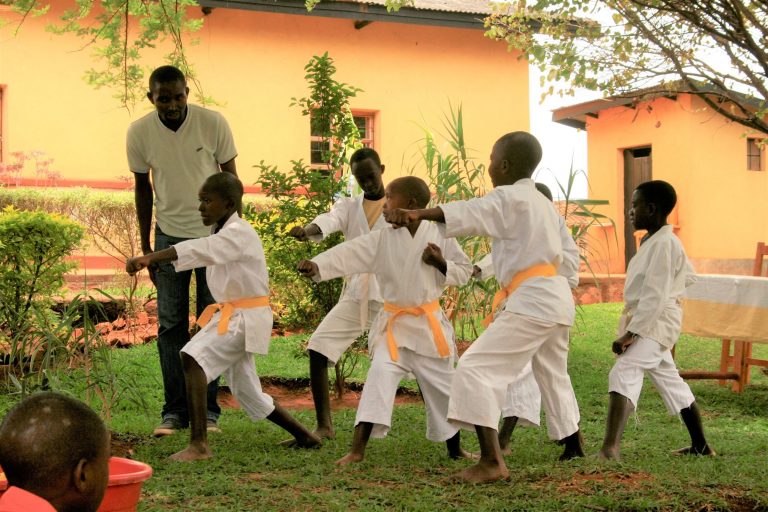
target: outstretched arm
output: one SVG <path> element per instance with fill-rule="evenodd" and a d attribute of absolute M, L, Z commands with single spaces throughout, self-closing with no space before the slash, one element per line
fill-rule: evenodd
<path fill-rule="evenodd" d="M 150 267 L 150 265 L 176 260 L 178 257 L 175 247 L 172 247 L 159 251 L 153 252 L 137 257 L 129 258 L 126 263 L 126 270 L 130 275 L 134 275 L 142 269 Z"/>
<path fill-rule="evenodd" d="M 319 270 L 317 264 L 310 260 L 305 260 L 300 261 L 297 266 L 298 272 L 304 276 L 309 278 L 319 275 Z"/>
<path fill-rule="evenodd" d="M 370 233 L 342 243 L 316 256 L 310 261 L 314 266 L 311 271 L 307 263 L 301 262 L 297 270 L 307 277 L 311 277 L 316 281 L 323 281 L 356 274 L 375 272 L 379 242 L 383 230 L 377 230 Z"/>
<path fill-rule="evenodd" d="M 310 240 L 318 242 L 335 232 L 347 230 L 350 216 L 350 208 L 354 208 L 354 201 L 349 198 L 341 198 L 334 203 L 330 211 L 319 215 L 307 225 L 300 229 L 305 230 L 305 236 Z"/>
<path fill-rule="evenodd" d="M 438 206 L 433 208 L 413 210 L 397 209 L 391 210 L 384 212 L 385 219 L 396 228 L 403 227 L 420 220 L 426 220 L 440 222 L 445 222 L 445 218 L 442 210 Z"/>
<path fill-rule="evenodd" d="M 304 226 L 296 226 L 291 229 L 288 233 L 288 235 L 294 237 L 300 241 L 304 241 L 308 240 L 312 237 L 322 235 L 320 227 L 313 223 L 311 223 Z"/>

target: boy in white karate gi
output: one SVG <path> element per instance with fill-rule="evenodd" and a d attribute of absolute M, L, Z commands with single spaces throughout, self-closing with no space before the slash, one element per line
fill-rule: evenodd
<path fill-rule="evenodd" d="M 400 382 L 410 371 L 415 375 L 425 402 L 427 415 L 427 439 L 439 442 L 446 441 L 451 458 L 468 456 L 460 447 L 459 429 L 446 421 L 455 350 L 453 330 L 438 301 L 446 286 L 466 284 L 473 266 L 454 238 L 444 238 L 435 224 L 417 221 L 400 230 L 386 227 L 337 246 L 313 258 L 299 263 L 299 271 L 318 280 L 327 280 L 350 273 L 372 273 L 376 275 L 385 301 L 383 309 L 375 319 L 369 333 L 372 360 L 357 412 L 352 448 L 337 464 L 345 464 L 362 461 L 369 437 L 384 437 L 389 430 L 396 391 Z M 385 212 L 390 209 L 423 207 L 429 202 L 430 192 L 424 180 L 414 177 L 403 177 L 395 180 L 387 187 Z"/>
<path fill-rule="evenodd" d="M 382 302 L 375 276 L 365 273 L 346 272 L 339 275 L 348 277 L 341 298 L 319 325 L 311 337 L 308 346 L 311 388 L 317 419 L 315 434 L 322 438 L 335 438 L 330 410 L 328 366 L 333 366 L 354 341 L 370 328 L 371 321 L 381 309 Z M 319 241 L 335 232 L 342 232 L 347 242 L 388 225 L 381 215 L 385 201 L 385 188 L 381 179 L 385 166 L 381 164 L 379 156 L 373 148 L 361 148 L 353 153 L 350 159 L 351 171 L 363 192 L 362 196 L 340 198 L 333 206 L 330 212 L 319 216 L 306 226 L 293 228 L 288 234 L 300 240 Z"/>
<path fill-rule="evenodd" d="M 170 458 L 180 461 L 207 459 L 213 455 L 208 444 L 206 424 L 206 385 L 224 373 L 235 397 L 252 420 L 268 419 L 294 435 L 298 447 L 314 447 L 322 442 L 263 392 L 254 366 L 253 353 L 267 354 L 273 320 L 269 300 L 268 276 L 265 258 L 260 238 L 250 224 L 238 216 L 243 194 L 243 184 L 231 173 L 217 173 L 206 179 L 199 192 L 200 212 L 204 225 L 213 227 L 211 236 L 181 242 L 164 250 L 129 259 L 125 268 L 131 275 L 153 264 L 171 261 L 177 271 L 205 266 L 207 281 L 217 303 L 207 307 L 198 320 L 202 328 L 181 351 L 191 418 L 191 439 L 189 445 Z"/>
<path fill-rule="evenodd" d="M 541 405 L 541 392 L 533 374 L 532 364 L 528 363 L 513 383 L 508 386 L 505 403 L 502 409 L 503 422 L 499 430 L 499 443 L 502 454 L 507 455 L 512 454 L 509 446 L 512 434 L 517 425 L 534 427 L 540 427 Z M 566 278 L 572 290 L 578 285 L 579 279 L 578 273 L 580 264 L 580 257 L 579 250 L 565 223 L 565 219 L 560 216 L 560 236 L 563 247 L 563 262 L 558 269 L 558 274 Z M 486 280 L 493 276 L 492 256 L 489 254 L 476 265 L 473 275 L 476 279 Z M 553 198 L 550 190 L 545 184 L 537 182 L 534 187 L 552 202 Z"/>
<path fill-rule="evenodd" d="M 454 476 L 458 481 L 487 482 L 508 477 L 509 473 L 500 450 L 497 428 L 507 389 L 530 361 L 540 388 L 550 437 L 566 446 L 560 460 L 583 456 L 578 406 L 567 370 L 569 331 L 575 317 L 575 307 L 567 279 L 557 273 L 564 258 L 559 226 L 559 216 L 548 200 L 537 191 L 530 177 L 541 159 L 541 147 L 535 137 L 525 132 L 513 132 L 502 137 L 494 144 L 488 171 L 495 189 L 483 197 L 417 210 L 394 210 L 385 214 L 387 220 L 399 227 L 421 219 L 445 223 L 445 236 L 483 235 L 493 237 L 492 254 L 495 273 L 503 288 L 494 300 L 495 305 L 505 304 L 490 325 L 460 358 L 452 384 L 448 418 L 454 424 L 477 431 L 481 452 L 479 463 Z"/>
<path fill-rule="evenodd" d="M 691 446 L 675 451 L 676 455 L 715 455 L 704 436 L 700 413 L 690 388 L 679 374 L 671 353 L 680 333 L 682 322 L 682 311 L 679 301 L 694 271 L 679 240 L 667 222 L 667 217 L 676 204 L 676 192 L 669 183 L 658 180 L 641 183 L 633 193 L 629 218 L 636 230 L 647 229 L 638 251 L 630 261 L 627 269 L 624 293 L 625 307 L 619 323 L 619 338 L 613 342 L 612 349 L 619 356 L 609 375 L 609 405 L 605 438 L 598 457 L 619 460 L 621 439 L 629 414 L 636 408 L 646 372 L 657 389 L 671 415 L 680 414 L 690 434 Z"/>

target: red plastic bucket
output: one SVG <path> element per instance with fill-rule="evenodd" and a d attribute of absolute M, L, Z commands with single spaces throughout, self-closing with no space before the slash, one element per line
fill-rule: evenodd
<path fill-rule="evenodd" d="M 103 500 L 97 512 L 135 512 L 139 499 L 143 482 L 150 478 L 152 474 L 152 468 L 144 463 L 124 458 L 112 457 L 109 462 L 109 483 Z"/>
<path fill-rule="evenodd" d="M 109 462 L 109 479 L 108 486 L 98 512 L 135 512 L 137 507 L 143 482 L 150 478 L 152 474 L 152 468 L 144 463 L 124 458 L 112 457 Z M 0 496 L 7 488 L 7 482 L 4 477 L 0 477 Z"/>

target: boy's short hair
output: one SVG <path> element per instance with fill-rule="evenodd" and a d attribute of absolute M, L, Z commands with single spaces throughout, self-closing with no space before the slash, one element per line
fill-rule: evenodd
<path fill-rule="evenodd" d="M 99 416 L 84 403 L 62 394 L 50 392 L 44 392 L 32 395 L 19 403 L 8 412 L 0 425 L 0 464 L 10 485 L 29 490 L 43 489 L 59 483 L 62 478 L 68 478 L 81 460 L 93 461 L 104 454 L 109 433 Z"/>
<path fill-rule="evenodd" d="M 636 190 L 641 193 L 646 203 L 651 203 L 656 205 L 659 211 L 665 218 L 671 213 L 675 206 L 677 199 L 676 192 L 673 186 L 667 182 L 660 180 L 653 180 L 642 183 L 637 186 Z"/>
<path fill-rule="evenodd" d="M 551 201 L 554 201 L 553 196 L 551 191 L 548 186 L 540 182 L 536 182 L 535 185 L 536 189 L 547 198 Z"/>
<path fill-rule="evenodd" d="M 175 67 L 170 65 L 166 65 L 156 68 L 151 74 L 149 80 L 149 87 L 151 91 L 154 84 L 165 83 L 180 81 L 186 84 L 186 78 L 182 71 Z"/>
<path fill-rule="evenodd" d="M 371 159 L 378 167 L 381 167 L 381 161 L 379 156 L 377 152 L 372 148 L 364 147 L 357 150 L 351 155 L 350 160 L 350 166 L 359 162 L 367 159 Z"/>
<path fill-rule="evenodd" d="M 395 179 L 389 183 L 390 190 L 395 191 L 409 199 L 415 199 L 419 208 L 425 208 L 431 199 L 431 193 L 427 184 L 420 178 L 413 176 L 406 176 Z"/>
<path fill-rule="evenodd" d="M 501 151 L 501 155 L 504 160 L 507 160 L 512 168 L 530 177 L 536 169 L 540 162 L 542 157 L 542 149 L 540 144 L 536 137 L 527 132 L 521 131 L 515 131 L 507 134 L 501 137 L 495 144 Z"/>
<path fill-rule="evenodd" d="M 242 183 L 234 174 L 227 172 L 218 172 L 208 177 L 204 183 L 203 188 L 209 191 L 217 194 L 226 199 L 232 200 L 237 205 L 241 204 L 244 193 L 244 188 Z"/>

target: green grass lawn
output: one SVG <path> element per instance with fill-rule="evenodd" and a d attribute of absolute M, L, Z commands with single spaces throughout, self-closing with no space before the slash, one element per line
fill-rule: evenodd
<path fill-rule="evenodd" d="M 338 437 L 317 450 L 301 451 L 276 446 L 287 435 L 268 421 L 251 423 L 241 410 L 225 410 L 220 423 L 225 433 L 212 437 L 214 460 L 190 464 L 171 463 L 166 457 L 184 446 L 187 434 L 156 440 L 147 435 L 157 420 L 162 390 L 155 347 L 151 345 L 115 352 L 112 364 L 149 406 L 148 415 L 125 394 L 114 408 L 111 426 L 117 433 L 141 435 L 133 457 L 153 465 L 155 475 L 145 484 L 139 511 L 365 510 L 768 510 L 768 378 L 758 369 L 753 370 L 753 383 L 740 395 L 712 381 L 690 382 L 702 410 L 707 436 L 719 455 L 715 458 L 675 458 L 669 452 L 688 443 L 687 431 L 679 419 L 667 415 L 660 398 L 648 381 L 636 415 L 631 418 L 624 435 L 622 463 L 599 463 L 595 457 L 603 436 L 607 397 L 607 376 L 613 361 L 610 347 L 621 304 L 585 306 L 572 333 L 570 373 L 579 402 L 588 458 L 562 463 L 555 462 L 562 449 L 548 440 L 545 429 L 518 429 L 513 436 L 513 454 L 507 458 L 511 480 L 483 486 L 445 484 L 442 479 L 470 463 L 447 459 L 444 446 L 426 441 L 423 406 L 406 404 L 395 409 L 392 431 L 386 440 L 371 440 L 364 463 L 340 470 L 332 464 L 349 448 L 355 410 L 344 409 L 334 414 Z M 275 339 L 269 356 L 256 358 L 259 375 L 288 378 L 306 378 L 308 359 L 295 357 L 298 337 Z M 681 369 L 715 369 L 719 360 L 720 341 L 684 336 L 678 344 L 677 360 Z M 308 426 L 313 426 L 313 411 L 299 411 L 295 415 Z M 768 345 L 754 345 L 755 356 L 768 359 Z M 464 445 L 476 451 L 475 434 L 465 433 Z M 15 398 L 0 395 L 0 412 L 6 410 Z M 367 369 L 367 360 L 354 377 L 362 380 Z M 83 380 L 76 374 L 72 382 Z"/>

